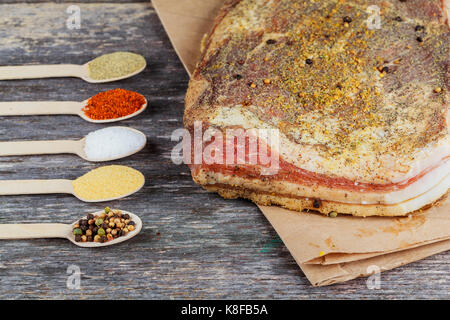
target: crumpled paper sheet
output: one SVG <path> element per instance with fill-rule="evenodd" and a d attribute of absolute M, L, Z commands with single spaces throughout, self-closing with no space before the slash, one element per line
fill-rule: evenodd
<path fill-rule="evenodd" d="M 375 270 L 385 271 L 450 249 L 450 202 L 448 198 L 437 207 L 433 207 L 419 214 L 402 218 L 375 217 L 363 218 L 339 215 L 336 219 L 315 214 L 291 211 L 277 207 L 259 206 L 311 283 L 316 286 L 327 285 L 369 275 Z M 223 0 L 153 0 L 152 3 L 162 22 L 176 51 L 189 74 L 193 71 L 200 56 L 200 44 L 203 37 L 210 29 L 217 13 L 222 6 Z"/>

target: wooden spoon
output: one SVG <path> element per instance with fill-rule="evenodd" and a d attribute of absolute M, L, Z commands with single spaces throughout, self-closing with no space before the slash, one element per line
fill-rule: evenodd
<path fill-rule="evenodd" d="M 66 114 L 79 116 L 86 121 L 93 123 L 109 123 L 128 119 L 137 116 L 145 110 L 148 104 L 146 99 L 143 107 L 131 114 L 123 117 L 104 120 L 95 120 L 88 117 L 82 110 L 88 103 L 89 99 L 80 102 L 70 101 L 30 101 L 8 102 L 0 102 L 0 116 L 16 116 L 39 115 L 62 115 Z"/>
<path fill-rule="evenodd" d="M 93 200 L 85 199 L 76 194 L 74 189 L 72 180 L 64 179 L 53 179 L 51 180 L 0 180 L 0 195 L 19 195 L 42 194 L 59 194 L 57 193 L 71 194 L 80 200 L 86 202 L 105 202 L 124 198 L 139 191 L 144 185 L 145 181 L 134 190 L 126 194 L 116 197 L 104 199 Z"/>
<path fill-rule="evenodd" d="M 111 161 L 127 157 L 140 151 L 145 147 L 145 142 L 137 149 L 129 152 L 129 153 L 114 157 L 99 159 L 91 159 L 86 155 L 85 151 L 86 137 L 80 140 L 64 140 L 42 141 L 27 141 L 5 142 L 0 142 L 0 156 L 36 155 L 43 154 L 59 154 L 68 153 L 75 154 L 88 161 L 97 162 Z M 140 134 L 146 139 L 145 135 L 140 131 L 126 127 L 120 127 Z"/>
<path fill-rule="evenodd" d="M 92 79 L 89 75 L 89 70 L 88 66 L 91 61 L 90 61 L 82 65 L 69 64 L 49 65 L 37 65 L 15 66 L 4 66 L 0 67 L 0 80 L 36 79 L 43 78 L 68 77 L 75 77 L 80 78 L 89 83 L 103 83 L 116 81 L 129 78 L 145 70 L 146 64 L 140 69 L 132 73 L 119 77 L 108 79 L 98 80 Z"/>
<path fill-rule="evenodd" d="M 108 246 L 120 243 L 129 240 L 138 234 L 142 228 L 142 221 L 136 214 L 121 210 L 122 213 L 130 215 L 131 220 L 135 222 L 135 230 L 131 231 L 125 236 L 119 237 L 110 241 L 102 243 L 98 242 L 76 242 L 72 231 L 74 226 L 78 221 L 71 224 L 51 223 L 29 224 L 0 224 L 0 240 L 26 239 L 49 238 L 63 238 L 67 239 L 79 247 L 91 248 Z M 104 211 L 100 211 L 92 214 L 97 215 Z"/>

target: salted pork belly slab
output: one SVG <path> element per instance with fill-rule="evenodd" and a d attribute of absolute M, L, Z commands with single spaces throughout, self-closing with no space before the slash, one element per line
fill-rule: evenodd
<path fill-rule="evenodd" d="M 201 60 L 191 78 L 186 98 L 184 123 L 189 132 L 194 133 L 195 124 L 201 123 L 202 149 L 201 161 L 189 162 L 194 181 L 227 198 L 243 197 L 264 205 L 279 205 L 295 210 L 312 209 L 326 214 L 332 211 L 362 216 L 377 215 L 404 215 L 433 204 L 447 195 L 450 184 L 450 146 L 448 105 L 450 64 L 449 55 L 449 30 L 444 1 L 435 0 L 387 1 L 296 1 L 228 0 L 217 17 L 214 27 L 204 40 Z M 221 161 L 217 154 L 207 155 L 204 151 L 211 152 L 210 144 L 224 155 L 229 150 L 242 151 L 244 155 L 234 157 L 234 162 Z M 258 159 L 263 153 L 276 161 L 276 171 L 267 172 L 274 164 L 248 161 L 254 156 Z M 234 146 L 240 135 L 227 140 L 229 130 L 243 130 L 245 144 Z"/>

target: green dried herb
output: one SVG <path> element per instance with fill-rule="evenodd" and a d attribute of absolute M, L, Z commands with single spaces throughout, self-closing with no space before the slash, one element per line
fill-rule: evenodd
<path fill-rule="evenodd" d="M 89 77 L 95 80 L 103 80 L 123 77 L 133 73 L 145 67 L 146 63 L 145 59 L 140 55 L 128 52 L 114 52 L 116 53 L 106 54 L 101 56 L 95 59 L 88 63 Z"/>

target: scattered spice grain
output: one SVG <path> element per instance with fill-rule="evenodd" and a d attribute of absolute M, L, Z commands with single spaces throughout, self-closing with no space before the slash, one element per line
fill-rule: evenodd
<path fill-rule="evenodd" d="M 344 23 L 351 23 L 352 21 L 351 17 L 347 16 L 346 15 L 343 19 Z"/>

